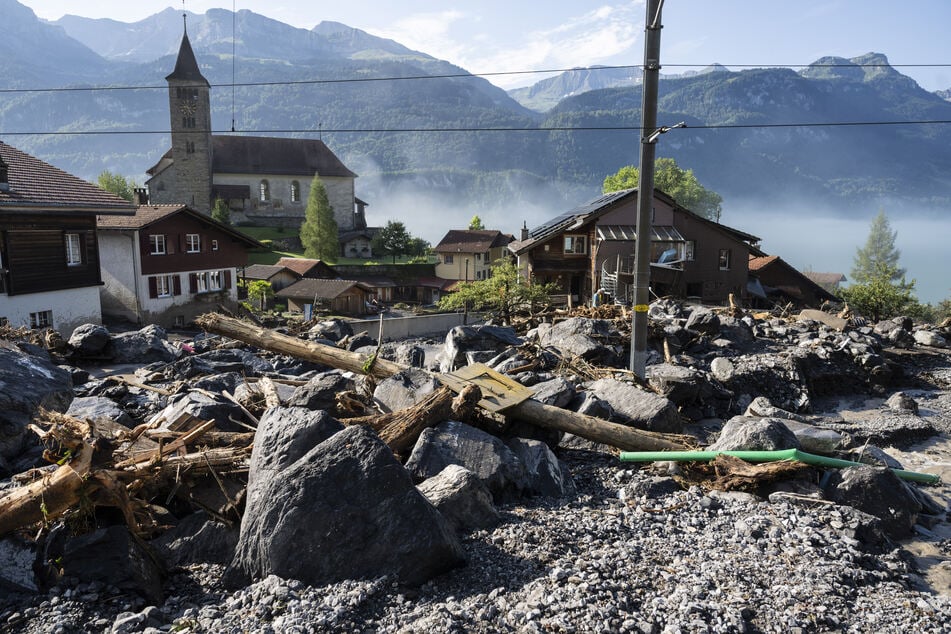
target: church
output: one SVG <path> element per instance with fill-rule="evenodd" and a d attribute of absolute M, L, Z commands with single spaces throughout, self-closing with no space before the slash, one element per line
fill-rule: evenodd
<path fill-rule="evenodd" d="M 338 226 L 342 256 L 371 257 L 370 240 L 376 229 L 367 228 L 365 214 L 366 203 L 355 196 L 355 175 L 321 140 L 308 139 L 211 134 L 210 84 L 201 73 L 186 30 L 182 39 L 174 70 L 167 77 L 172 146 L 147 173 L 146 185 L 150 204 L 181 203 L 208 215 L 218 198 L 229 206 L 232 224 L 285 227 L 297 230 L 303 222 L 311 183 L 316 173 L 324 184 Z"/>

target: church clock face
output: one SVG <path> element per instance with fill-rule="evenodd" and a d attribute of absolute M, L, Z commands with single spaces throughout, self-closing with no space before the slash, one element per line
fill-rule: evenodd
<path fill-rule="evenodd" d="M 194 104 L 188 101 L 184 101 L 179 105 L 180 110 L 184 115 L 189 116 L 195 115 L 196 108 Z"/>

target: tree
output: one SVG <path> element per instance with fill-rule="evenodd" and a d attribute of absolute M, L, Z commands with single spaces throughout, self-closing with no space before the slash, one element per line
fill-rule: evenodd
<path fill-rule="evenodd" d="M 880 261 L 876 266 L 876 273 L 866 278 L 864 282 L 841 289 L 839 293 L 854 311 L 874 321 L 878 321 L 919 310 L 919 304 L 912 292 L 915 281 L 906 282 L 903 274 L 895 267 Z M 896 283 L 895 275 L 899 276 Z"/>
<path fill-rule="evenodd" d="M 490 278 L 460 284 L 457 291 L 440 299 L 439 306 L 442 310 L 455 310 L 470 308 L 477 310 L 488 309 L 495 310 L 502 323 L 508 323 L 512 314 L 520 308 L 545 302 L 554 288 L 554 284 L 537 284 L 521 280 L 517 266 L 511 260 L 503 258 L 495 261 Z"/>
<path fill-rule="evenodd" d="M 118 174 L 114 174 L 107 170 L 105 170 L 98 175 L 97 184 L 100 188 L 115 194 L 128 201 L 132 202 L 134 199 L 134 191 L 137 186 L 134 180 L 126 178 Z"/>
<path fill-rule="evenodd" d="M 273 285 L 265 280 L 257 280 L 247 284 L 248 297 L 250 300 L 258 302 L 260 310 L 264 311 L 268 300 L 274 297 Z"/>
<path fill-rule="evenodd" d="M 898 231 L 892 231 L 887 216 L 882 208 L 873 220 L 865 246 L 857 249 L 851 273 L 852 280 L 860 284 L 868 284 L 879 279 L 884 267 L 891 272 L 892 278 L 888 281 L 895 283 L 904 276 L 906 271 L 898 266 L 900 251 L 894 246 Z"/>
<path fill-rule="evenodd" d="M 704 188 L 691 170 L 682 170 L 673 158 L 660 158 L 655 161 L 654 187 L 669 195 L 681 206 L 701 216 L 718 222 L 722 211 L 722 197 L 714 191 Z M 624 166 L 616 173 L 605 178 L 602 187 L 603 193 L 608 193 L 638 187 L 639 169 L 633 166 Z"/>
<path fill-rule="evenodd" d="M 470 221 L 468 229 L 471 230 L 484 230 L 485 228 L 483 223 L 481 219 L 478 215 L 474 215 Z"/>
<path fill-rule="evenodd" d="M 227 225 L 231 225 L 230 213 L 230 209 L 227 203 L 220 197 L 215 199 L 215 202 L 211 212 L 211 217 L 218 222 Z"/>
<path fill-rule="evenodd" d="M 319 176 L 315 175 L 311 185 L 305 214 L 305 218 L 300 230 L 300 237 L 305 250 L 305 256 L 325 261 L 331 263 L 335 262 L 339 253 L 339 243 L 338 226 L 335 220 L 333 208 L 330 204 L 325 187 Z"/>
<path fill-rule="evenodd" d="M 395 263 L 397 257 L 411 253 L 413 237 L 408 232 L 404 224 L 400 221 L 395 221 L 389 220 L 383 228 L 373 236 L 371 243 L 373 252 L 385 255 L 390 255 Z"/>

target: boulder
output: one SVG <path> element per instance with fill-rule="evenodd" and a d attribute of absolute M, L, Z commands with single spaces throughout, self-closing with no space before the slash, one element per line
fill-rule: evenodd
<path fill-rule="evenodd" d="M 725 423 L 716 441 L 708 447 L 709 450 L 720 451 L 738 450 L 765 451 L 791 449 L 802 449 L 799 441 L 782 419 L 770 418 L 752 418 L 744 416 L 735 416 Z"/>
<path fill-rule="evenodd" d="M 417 487 L 426 498 L 446 519 L 457 534 L 464 535 L 474 530 L 491 528 L 499 523 L 501 517 L 493 502 L 492 495 L 484 483 L 472 472 L 459 465 L 451 464 L 434 476 L 423 481 Z"/>
<path fill-rule="evenodd" d="M 516 335 L 514 329 L 506 327 L 484 325 L 486 326 L 456 326 L 447 333 L 441 359 L 440 368 L 442 372 L 450 372 L 463 366 L 476 362 L 486 362 L 510 346 L 521 346 L 525 341 Z"/>
<path fill-rule="evenodd" d="M 721 324 L 720 319 L 717 315 L 707 308 L 695 307 L 690 313 L 685 325 L 687 329 L 709 336 L 713 336 L 719 333 Z"/>
<path fill-rule="evenodd" d="M 99 396 L 74 398 L 67 409 L 66 414 L 75 418 L 94 420 L 102 418 L 111 420 L 127 427 L 132 427 L 135 423 L 131 416 L 119 407 L 113 400 Z"/>
<path fill-rule="evenodd" d="M 78 326 L 72 333 L 68 341 L 69 345 L 73 348 L 74 353 L 82 357 L 97 356 L 103 354 L 106 348 L 110 342 L 111 336 L 107 328 L 101 325 L 89 323 Z"/>
<path fill-rule="evenodd" d="M 434 476 L 451 464 L 461 465 L 477 476 L 490 490 L 497 501 L 516 499 L 527 486 L 525 469 L 518 457 L 497 437 L 458 421 L 449 421 L 427 429 L 420 434 L 405 467 L 417 482 Z"/>
<path fill-rule="evenodd" d="M 439 385 L 433 375 L 420 369 L 411 368 L 395 374 L 380 381 L 373 393 L 373 399 L 383 412 L 392 412 L 411 407 L 436 390 Z"/>
<path fill-rule="evenodd" d="M 701 395 L 701 385 L 707 382 L 695 369 L 666 363 L 646 366 L 646 378 L 649 386 L 659 394 L 665 397 L 678 406 L 683 406 L 691 404 Z"/>
<path fill-rule="evenodd" d="M 566 466 L 559 461 L 547 444 L 538 440 L 519 438 L 512 438 L 505 443 L 520 460 L 525 470 L 526 478 L 526 494 L 555 498 L 562 498 L 574 495 L 576 489 Z"/>
<path fill-rule="evenodd" d="M 325 410 L 332 413 L 337 413 L 336 397 L 338 393 L 358 390 L 363 383 L 364 379 L 359 379 L 351 373 L 338 370 L 331 370 L 319 374 L 311 378 L 305 385 L 299 386 L 285 404 L 290 407 L 298 407 L 313 410 Z"/>
<path fill-rule="evenodd" d="M 4 562 L 0 567 L 0 596 L 5 596 L 9 593 L 36 593 L 38 589 L 33 569 L 35 554 L 34 548 L 23 539 L 16 535 L 9 535 L 0 539 L 0 562 Z"/>
<path fill-rule="evenodd" d="M 533 399 L 545 404 L 560 408 L 565 408 L 573 401 L 576 395 L 576 391 L 574 385 L 562 377 L 556 377 L 546 381 L 536 383 L 533 387 Z"/>
<path fill-rule="evenodd" d="M 744 403 L 743 408 L 737 408 L 735 413 L 739 413 L 756 396 L 765 396 L 770 402 L 783 409 L 794 412 L 809 411 L 812 403 L 808 387 L 796 358 L 786 354 L 755 354 L 723 359 L 719 358 L 711 361 L 711 373 L 724 387 L 735 395 L 737 404 Z"/>
<path fill-rule="evenodd" d="M 885 402 L 885 406 L 889 409 L 893 411 L 913 414 L 917 415 L 919 411 L 918 403 L 909 395 L 903 392 L 896 392 L 889 397 Z"/>
<path fill-rule="evenodd" d="M 597 365 L 612 367 L 619 367 L 621 363 L 621 347 L 612 342 L 619 342 L 620 336 L 613 323 L 607 320 L 578 317 L 572 317 L 559 322 L 546 330 L 539 329 L 541 344 L 556 349 L 562 357 L 577 357 Z"/>
<path fill-rule="evenodd" d="M 367 579 L 390 575 L 406 585 L 419 585 L 463 562 L 463 548 L 446 519 L 418 492 L 410 476 L 390 450 L 369 428 L 352 425 L 331 436 L 285 467 L 265 478 L 255 476 L 249 483 L 248 501 L 234 558 L 224 578 L 230 586 L 261 579 L 273 574 L 317 586 L 348 579 Z M 274 465 L 278 461 L 263 455 L 259 459 Z"/>
<path fill-rule="evenodd" d="M 12 459 L 19 456 L 27 439 L 27 427 L 39 408 L 61 412 L 65 412 L 73 398 L 73 386 L 70 374 L 47 359 L 27 354 L 15 349 L 9 349 L 0 343 L 0 459 Z"/>
<path fill-rule="evenodd" d="M 915 342 L 919 345 L 940 348 L 948 348 L 948 341 L 941 335 L 931 330 L 920 329 L 914 332 L 913 335 Z"/>
<path fill-rule="evenodd" d="M 167 332 L 157 325 L 149 325 L 137 331 L 116 334 L 111 339 L 109 349 L 114 363 L 136 363 L 143 364 L 157 361 L 170 362 L 177 358 L 182 352 L 167 340 Z"/>
<path fill-rule="evenodd" d="M 825 488 L 826 497 L 838 504 L 846 505 L 877 517 L 886 533 L 893 538 L 900 539 L 910 536 L 918 515 L 922 507 L 917 497 L 909 490 L 909 486 L 901 480 L 890 469 L 883 467 L 861 466 L 842 469 L 833 472 Z"/>
<path fill-rule="evenodd" d="M 664 397 L 612 378 L 605 378 L 593 382 L 586 386 L 587 391 L 608 403 L 614 412 L 614 420 L 645 430 L 668 433 L 681 433 L 683 429 L 683 420 L 674 403 Z"/>
<path fill-rule="evenodd" d="M 201 421 L 214 421 L 218 431 L 247 431 L 246 427 L 234 421 L 239 421 L 247 425 L 250 421 L 246 420 L 243 410 L 237 403 L 222 397 L 216 397 L 210 393 L 195 391 L 190 391 L 170 397 L 168 404 L 162 412 L 163 422 L 159 427 L 163 429 L 174 429 L 176 422 L 185 415 L 191 416 Z"/>
<path fill-rule="evenodd" d="M 298 407 L 275 407 L 269 409 L 261 416 L 256 434 L 249 467 L 249 490 L 254 482 L 274 477 L 297 461 L 317 445 L 330 438 L 345 428 L 339 422 L 324 410 L 314 410 Z"/>
<path fill-rule="evenodd" d="M 233 559 L 239 533 L 237 527 L 230 527 L 209 517 L 204 511 L 198 511 L 189 515 L 150 543 L 169 568 L 185 565 L 206 563 L 226 565 Z"/>
<path fill-rule="evenodd" d="M 337 342 L 354 334 L 353 330 L 349 323 L 340 319 L 329 319 L 317 323 L 306 332 L 309 339 L 324 339 L 333 342 Z"/>

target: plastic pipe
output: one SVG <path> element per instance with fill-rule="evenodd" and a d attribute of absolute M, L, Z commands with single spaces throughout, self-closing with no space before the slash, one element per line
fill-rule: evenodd
<path fill-rule="evenodd" d="M 795 449 L 785 450 L 755 451 L 738 450 L 635 452 L 620 452 L 620 460 L 627 462 L 643 462 L 666 461 L 682 462 L 699 461 L 710 461 L 722 454 L 739 458 L 748 462 L 772 462 L 786 460 L 793 460 L 814 466 L 842 468 L 856 466 L 870 466 L 863 463 L 812 454 Z M 939 475 L 915 472 L 895 468 L 891 469 L 898 477 L 910 481 L 928 484 L 936 484 L 940 482 Z"/>

